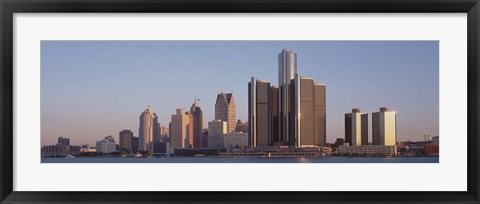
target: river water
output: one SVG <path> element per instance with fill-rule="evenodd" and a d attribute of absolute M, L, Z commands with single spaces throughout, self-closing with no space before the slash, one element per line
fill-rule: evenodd
<path fill-rule="evenodd" d="M 41 163 L 439 163 L 439 157 L 402 157 L 388 158 L 366 157 L 317 157 L 299 158 L 301 157 L 293 158 L 232 158 L 210 157 L 178 157 L 156 158 L 116 158 L 42 158 Z"/>

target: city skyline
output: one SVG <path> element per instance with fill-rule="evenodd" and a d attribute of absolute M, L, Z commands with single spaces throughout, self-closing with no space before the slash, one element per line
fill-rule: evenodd
<path fill-rule="evenodd" d="M 327 142 L 331 143 L 337 138 L 343 138 L 344 114 L 353 108 L 359 108 L 370 114 L 383 105 L 400 112 L 398 120 L 398 141 L 411 140 L 423 140 L 423 134 L 438 135 L 438 42 L 430 41 L 407 42 L 401 41 L 388 42 L 330 41 L 276 41 L 272 42 L 260 41 L 106 41 L 42 41 L 42 105 L 42 145 L 50 144 L 61 136 L 71 138 L 73 144 L 89 144 L 108 135 L 118 138 L 117 133 L 122 130 L 127 129 L 134 131 L 134 135 L 139 136 L 134 126 L 138 127 L 138 115 L 149 103 L 157 113 L 160 126 L 168 126 L 170 115 L 174 114 L 177 108 L 188 108 L 192 99 L 197 96 L 200 100 L 199 104 L 205 116 L 203 122 L 207 123 L 213 119 L 216 94 L 223 92 L 233 92 L 237 106 L 237 119 L 247 120 L 247 84 L 251 76 L 270 81 L 274 85 L 278 85 L 277 70 L 277 52 L 285 47 L 294 50 L 298 55 L 298 72 L 305 76 L 313 77 L 320 82 L 328 84 L 327 99 Z M 189 60 L 194 56 L 191 63 L 202 66 L 190 68 L 188 72 L 168 68 L 162 61 L 169 60 L 168 56 L 160 59 L 154 57 L 172 50 L 176 64 L 186 64 L 178 58 L 185 54 Z M 355 65 L 347 66 L 344 60 L 324 58 L 323 51 L 328 56 L 341 53 L 343 58 L 356 59 Z M 233 51 L 235 47 L 253 51 L 242 55 Z M 346 79 L 362 79 L 368 81 L 351 81 L 351 84 L 344 84 Z M 104 114 L 109 114 L 112 120 L 101 120 Z M 152 95 L 141 99 L 135 95 L 149 94 Z M 403 79 L 403 89 L 399 90 L 398 83 Z M 149 53 L 155 48 L 162 50 L 155 54 Z M 94 103 L 96 99 L 109 99 L 104 102 Z M 238 70 L 227 67 L 243 67 L 244 63 L 246 68 Z M 343 78 L 331 77 L 344 72 Z M 172 86 L 161 87 L 165 81 Z M 351 96 L 347 102 L 343 95 Z M 367 75 L 372 71 L 377 75 Z M 66 73 L 64 69 L 75 72 Z M 159 74 L 156 78 L 151 72 Z M 391 63 L 391 68 L 384 65 Z M 265 50 L 273 50 L 270 54 Z M 370 142 L 373 135 L 369 134 Z M 145 94 L 138 90 L 145 90 Z M 394 71 L 393 75 L 387 72 Z M 367 50 L 371 52 L 359 52 Z M 178 84 L 172 83 L 178 80 Z"/>

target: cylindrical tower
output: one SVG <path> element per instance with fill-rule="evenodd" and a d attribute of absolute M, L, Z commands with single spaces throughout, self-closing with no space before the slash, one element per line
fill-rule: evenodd
<path fill-rule="evenodd" d="M 291 110 L 289 102 L 290 98 L 293 97 L 292 92 L 289 88 L 292 81 L 297 73 L 297 57 L 296 53 L 292 51 L 287 49 L 283 49 L 281 53 L 280 52 L 278 56 L 279 76 L 279 82 L 278 80 L 279 92 L 278 96 L 279 98 L 279 109 L 280 114 L 279 121 L 279 127 L 281 127 L 279 133 L 281 142 L 294 142 L 289 140 L 290 136 L 289 135 L 290 130 L 289 129 L 294 121 L 290 121 L 293 115 L 295 110 Z"/>

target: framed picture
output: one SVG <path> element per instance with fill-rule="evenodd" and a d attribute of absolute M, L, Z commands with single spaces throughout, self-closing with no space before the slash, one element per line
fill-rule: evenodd
<path fill-rule="evenodd" d="M 1 45 L 2 78 L 1 191 L 1 203 L 50 203 L 57 202 L 114 203 L 208 203 L 212 202 L 233 203 L 347 203 L 395 202 L 410 203 L 479 203 L 478 132 L 479 5 L 477 0 L 458 1 L 443 0 L 421 1 L 286 1 L 128 1 L 1 1 L 2 22 Z"/>

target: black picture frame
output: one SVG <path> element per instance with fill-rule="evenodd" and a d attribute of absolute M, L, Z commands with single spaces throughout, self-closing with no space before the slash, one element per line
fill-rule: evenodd
<path fill-rule="evenodd" d="M 478 118 L 480 113 L 478 108 L 479 88 L 479 47 L 480 43 L 479 22 L 480 5 L 478 0 L 322 0 L 139 0 L 70 0 L 0 0 L 1 20 L 1 53 L 0 57 L 1 65 L 1 108 L 0 151 L 1 155 L 0 164 L 0 203 L 61 203 L 65 202 L 90 203 L 370 203 L 377 202 L 384 203 L 388 202 L 407 203 L 479 203 L 479 146 Z M 108 192 L 33 192 L 13 191 L 13 118 L 13 109 L 14 105 L 13 96 L 13 13 L 116 13 L 156 12 L 177 13 L 195 13 L 204 12 L 223 13 L 227 12 L 240 13 L 253 13 L 257 12 L 276 13 L 313 13 L 317 12 L 340 13 L 467 13 L 468 35 L 468 156 L 468 190 L 464 192 L 267 192 Z"/>

